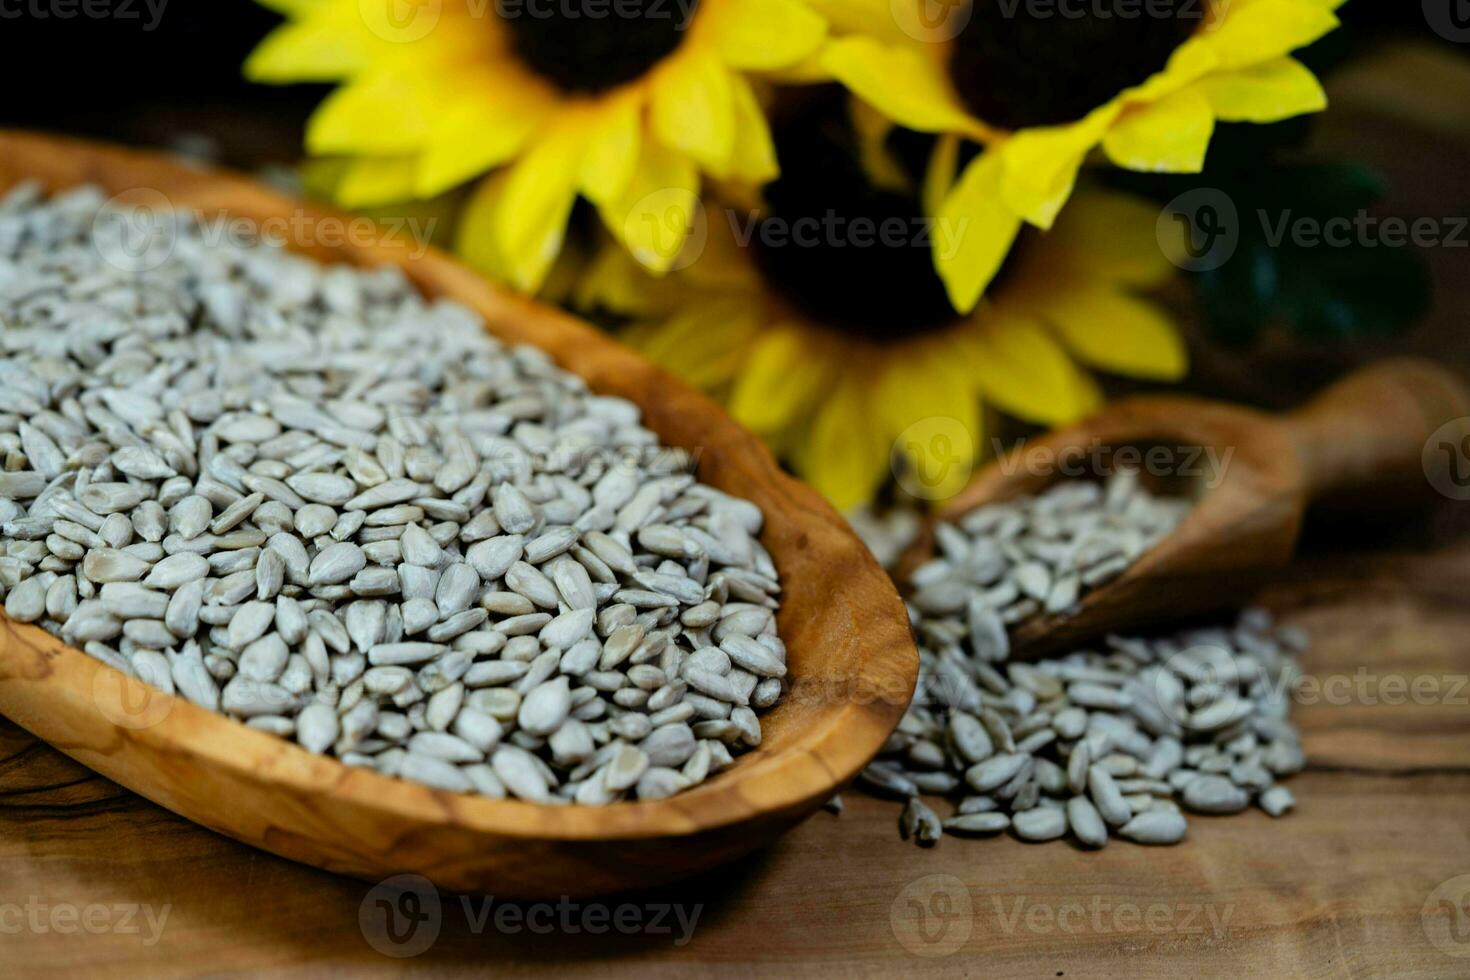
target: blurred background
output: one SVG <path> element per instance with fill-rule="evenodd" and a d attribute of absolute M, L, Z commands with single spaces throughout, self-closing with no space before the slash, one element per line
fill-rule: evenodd
<path fill-rule="evenodd" d="M 134 0 L 130 16 L 105 19 L 30 17 L 19 2 L 0 18 L 0 81 L 9 95 L 0 114 L 5 124 L 206 153 L 231 166 L 248 169 L 298 160 L 305 119 L 330 89 L 324 85 L 265 87 L 246 82 L 240 67 L 246 56 L 282 17 L 248 0 Z M 1183 186 L 1226 175 L 1243 156 L 1253 165 L 1252 180 L 1267 194 L 1279 182 L 1259 169 L 1258 147 L 1269 144 L 1283 185 L 1289 168 L 1308 162 L 1341 168 L 1340 200 L 1321 200 L 1318 206 L 1350 215 L 1366 197 L 1381 193 L 1369 206 L 1382 216 L 1447 218 L 1470 209 L 1470 43 L 1456 43 L 1435 33 L 1419 3 L 1378 3 L 1356 0 L 1338 10 L 1344 26 L 1309 49 L 1302 58 L 1322 76 L 1331 98 L 1330 111 L 1268 127 L 1230 127 L 1249 131 L 1216 137 L 1205 178 L 1174 179 Z M 1470 301 L 1470 250 L 1462 246 L 1417 250 L 1430 288 L 1422 292 L 1396 261 L 1393 279 L 1374 274 L 1375 261 L 1361 256 L 1344 271 L 1316 270 L 1368 291 L 1336 336 L 1282 331 L 1255 337 L 1251 314 L 1240 309 L 1220 313 L 1217 330 L 1193 334 L 1190 345 L 1209 344 L 1210 358 L 1194 358 L 1191 388 L 1271 404 L 1290 404 L 1301 388 L 1336 375 L 1344 363 L 1371 358 L 1387 350 L 1419 352 L 1470 364 L 1470 338 L 1461 321 Z M 1163 195 L 1171 182 L 1161 179 L 1143 190 Z"/>
<path fill-rule="evenodd" d="M 1470 207 L 1470 44 L 1447 38 L 1430 26 L 1429 4 L 1355 1 L 1338 10 L 1344 26 L 1298 54 L 1322 79 L 1331 99 L 1329 111 L 1266 126 L 1222 126 L 1212 144 L 1205 174 L 1175 177 L 1116 172 L 1104 178 L 1113 186 L 1164 202 L 1197 185 L 1225 188 L 1243 208 L 1259 205 L 1325 217 L 1355 214 L 1361 207 L 1380 217 L 1431 218 L 1448 230 Z M 0 14 L 0 76 L 9 95 L 0 114 L 3 124 L 174 149 L 236 168 L 289 167 L 300 159 L 304 123 L 329 89 L 328 85 L 262 86 L 245 81 L 240 65 L 281 16 L 247 0 L 134 2 L 109 19 L 28 16 L 19 2 Z M 1431 248 L 1253 248 L 1247 231 L 1246 260 L 1175 284 L 1167 299 L 1181 322 L 1190 354 L 1189 391 L 1285 408 L 1352 366 L 1392 353 L 1415 353 L 1470 366 L 1470 333 L 1463 322 L 1470 305 L 1470 231 L 1457 238 Z M 1109 378 L 1108 394 L 1132 390 L 1138 383 Z"/>

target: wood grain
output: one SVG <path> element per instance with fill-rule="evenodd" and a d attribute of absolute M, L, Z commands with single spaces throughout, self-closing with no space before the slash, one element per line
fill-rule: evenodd
<path fill-rule="evenodd" d="M 1031 441 L 987 466 L 934 517 L 953 520 L 978 507 L 1036 493 L 1061 479 L 1103 478 L 1120 467 L 1119 449 L 1137 452 L 1131 463 L 1157 491 L 1192 498 L 1196 504 L 1184 521 L 1116 579 L 1083 594 L 1076 612 L 1031 617 L 1012 629 L 1011 644 L 1022 657 L 1075 648 L 1107 633 L 1165 623 L 1238 604 L 1293 553 L 1308 506 L 1319 499 L 1337 507 L 1371 511 L 1394 505 L 1421 504 L 1434 498 L 1424 459 L 1425 441 L 1444 424 L 1470 415 L 1470 389 L 1458 374 L 1422 359 L 1390 359 L 1345 377 L 1293 414 L 1277 416 L 1240 406 L 1183 396 L 1132 397 L 1109 404 L 1082 422 Z M 933 532 L 927 528 L 900 566 L 911 570 L 934 554 Z"/>
<path fill-rule="evenodd" d="M 327 261 L 399 265 L 428 295 L 452 297 L 484 315 L 492 332 L 505 339 L 538 345 L 600 391 L 633 399 L 666 443 L 697 451 L 701 480 L 759 504 L 767 517 L 761 538 L 781 572 L 785 595 L 777 626 L 788 647 L 793 692 L 764 718 L 764 744 L 717 778 L 671 800 L 596 808 L 548 807 L 441 792 L 347 767 L 135 683 L 37 628 L 0 621 L 0 712 L 80 761 L 170 809 L 213 829 L 295 860 L 369 878 L 400 871 L 420 873 L 445 886 L 520 895 L 592 894 L 668 881 L 735 858 L 768 842 L 807 816 L 873 756 L 908 703 L 918 671 L 903 606 L 886 575 L 838 516 L 817 494 L 780 471 L 765 448 L 711 402 L 580 321 L 500 291 L 441 254 L 413 258 L 413 244 L 391 238 L 327 248 L 328 233 L 349 220 L 285 199 L 243 179 L 180 165 L 160 156 L 35 135 L 0 133 L 0 188 L 31 177 L 55 189 L 91 181 L 143 204 L 165 203 L 284 231 L 289 246 Z"/>
<path fill-rule="evenodd" d="M 357 918 L 369 886 L 276 859 L 206 832 L 115 787 L 12 728 L 0 727 L 0 903 L 171 905 L 159 943 L 145 947 L 146 934 L 0 933 L 7 976 L 28 977 L 63 971 L 101 977 L 334 973 L 397 975 L 409 968 L 440 974 L 607 976 L 722 975 L 1073 977 L 1455 977 L 1470 973 L 1470 959 L 1453 957 L 1432 942 L 1420 912 L 1439 883 L 1470 872 L 1470 707 L 1447 687 L 1470 673 L 1470 545 L 1425 556 L 1330 555 L 1280 571 L 1265 596 L 1291 622 L 1310 629 L 1315 644 L 1304 665 L 1311 677 L 1431 678 L 1447 693 L 1438 703 L 1394 704 L 1366 696 L 1297 705 L 1311 764 L 1289 784 L 1299 799 L 1298 811 L 1275 822 L 1261 814 L 1192 819 L 1187 843 L 1173 849 L 1146 849 L 1115 840 L 1101 853 L 1084 853 L 1064 844 L 1028 845 L 1012 840 L 946 840 L 927 852 L 896 839 L 897 805 L 850 792 L 841 818 L 820 814 L 748 860 L 678 885 L 609 899 L 604 907 L 680 904 L 696 921 L 691 942 L 675 946 L 676 933 L 590 934 L 475 928 L 484 906 L 444 892 L 441 931 L 433 946 L 413 960 L 392 960 L 367 944 Z M 940 914 L 909 899 L 963 893 L 969 915 Z M 1132 917 L 1134 908 L 1154 915 L 1153 925 Z M 913 938 L 922 920 L 934 941 Z"/>

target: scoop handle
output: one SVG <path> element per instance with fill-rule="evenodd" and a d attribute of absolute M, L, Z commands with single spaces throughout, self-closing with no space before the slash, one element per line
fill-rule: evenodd
<path fill-rule="evenodd" d="M 1332 386 L 1286 419 L 1304 469 L 1307 494 L 1312 498 L 1333 497 L 1349 491 L 1377 490 L 1390 491 L 1429 486 L 1433 469 L 1458 463 L 1461 470 L 1470 471 L 1470 457 L 1455 460 L 1450 457 L 1470 455 L 1470 420 L 1470 389 L 1458 375 L 1422 358 L 1388 359 L 1352 374 Z M 1454 420 L 1463 420 L 1446 451 L 1426 444 L 1441 427 Z"/>

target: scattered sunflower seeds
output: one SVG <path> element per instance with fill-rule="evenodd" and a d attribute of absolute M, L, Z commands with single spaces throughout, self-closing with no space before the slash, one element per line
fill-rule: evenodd
<path fill-rule="evenodd" d="M 1009 829 L 1024 841 L 1046 841 L 1070 835 L 1088 848 L 1104 847 L 1112 835 L 1152 845 L 1179 843 L 1188 829 L 1184 813 L 1229 814 L 1254 804 L 1273 817 L 1284 815 L 1296 802 L 1289 790 L 1275 782 L 1304 768 L 1300 738 L 1288 720 L 1289 701 L 1301 677 L 1297 659 L 1308 643 L 1299 629 L 1275 628 L 1264 609 L 1246 610 L 1235 624 L 1151 638 L 1108 637 L 1102 647 L 1031 663 L 1010 662 L 1006 627 L 1044 608 L 1064 613 L 1082 591 L 1120 572 L 1186 516 L 1186 503 L 1148 495 L 1125 471 L 1106 484 L 1062 483 L 1038 497 L 985 508 L 937 530 L 939 556 L 913 573 L 910 615 L 921 656 L 921 679 L 913 704 L 876 760 L 860 774 L 859 786 L 909 805 L 904 827 L 912 832 L 922 811 L 909 804 L 922 794 L 950 797 L 956 812 L 941 824 L 952 835 L 986 835 Z M 906 525 L 863 514 L 858 529 L 880 535 L 880 551 L 894 557 L 905 547 Z"/>
<path fill-rule="evenodd" d="M 1083 846 L 1099 848 L 1115 835 L 1143 844 L 1177 844 L 1186 833 L 1185 812 L 1231 815 L 1254 804 L 1274 818 L 1293 808 L 1294 797 L 1276 781 L 1301 770 L 1305 763 L 1298 735 L 1286 718 L 1291 696 L 1301 678 L 1296 658 L 1306 648 L 1305 636 L 1290 628 L 1273 630 L 1268 613 L 1252 608 L 1234 626 L 1192 630 L 1161 638 L 1108 637 L 1105 647 L 1032 663 L 993 664 L 973 656 L 962 631 L 947 643 L 921 642 L 922 677 L 914 702 L 876 761 L 863 772 L 858 784 L 883 796 L 911 801 L 923 794 L 945 795 L 956 801 L 956 815 L 942 822 L 950 833 L 973 835 L 1010 829 L 1023 840 L 1046 841 L 1071 833 Z M 1230 704 L 1229 720 L 1220 723 L 1213 705 Z"/>
<path fill-rule="evenodd" d="M 558 804 L 665 798 L 705 780 L 762 739 L 756 712 L 782 697 L 787 658 L 774 624 L 780 589 L 775 567 L 757 539 L 763 520 L 757 507 L 694 481 L 686 452 L 661 447 L 632 402 L 595 395 L 536 348 L 502 346 L 466 308 L 420 298 L 397 269 L 326 268 L 269 246 L 210 241 L 189 215 L 154 215 L 164 251 L 128 249 L 131 216 L 109 211 L 94 187 L 45 198 L 29 184 L 0 197 L 0 590 L 9 617 L 38 624 L 103 661 L 315 752 L 441 789 Z M 939 819 L 918 813 L 915 834 L 936 839 Z"/>

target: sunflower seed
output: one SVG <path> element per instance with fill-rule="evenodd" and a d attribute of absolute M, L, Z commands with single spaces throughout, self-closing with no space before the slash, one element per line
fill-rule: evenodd
<path fill-rule="evenodd" d="M 46 598 L 48 583 L 42 578 L 30 578 L 15 586 L 5 598 L 5 614 L 18 622 L 29 623 L 39 620 L 46 611 Z"/>
<path fill-rule="evenodd" d="M 1067 812 L 1057 807 L 1036 807 L 1012 815 L 1012 825 L 1018 837 L 1028 841 L 1039 842 L 1057 839 L 1065 835 L 1068 827 Z"/>
<path fill-rule="evenodd" d="M 954 816 L 945 820 L 943 826 L 945 830 L 958 835 L 988 835 L 998 833 L 1008 828 L 1011 824 L 1011 817 L 1003 813 L 993 812 L 978 812 Z"/>
<path fill-rule="evenodd" d="M 1157 845 L 1168 845 L 1178 843 L 1185 835 L 1187 828 L 1186 820 L 1180 813 L 1163 809 L 1152 809 L 1133 817 L 1117 831 L 1120 835 L 1139 843 Z"/>

